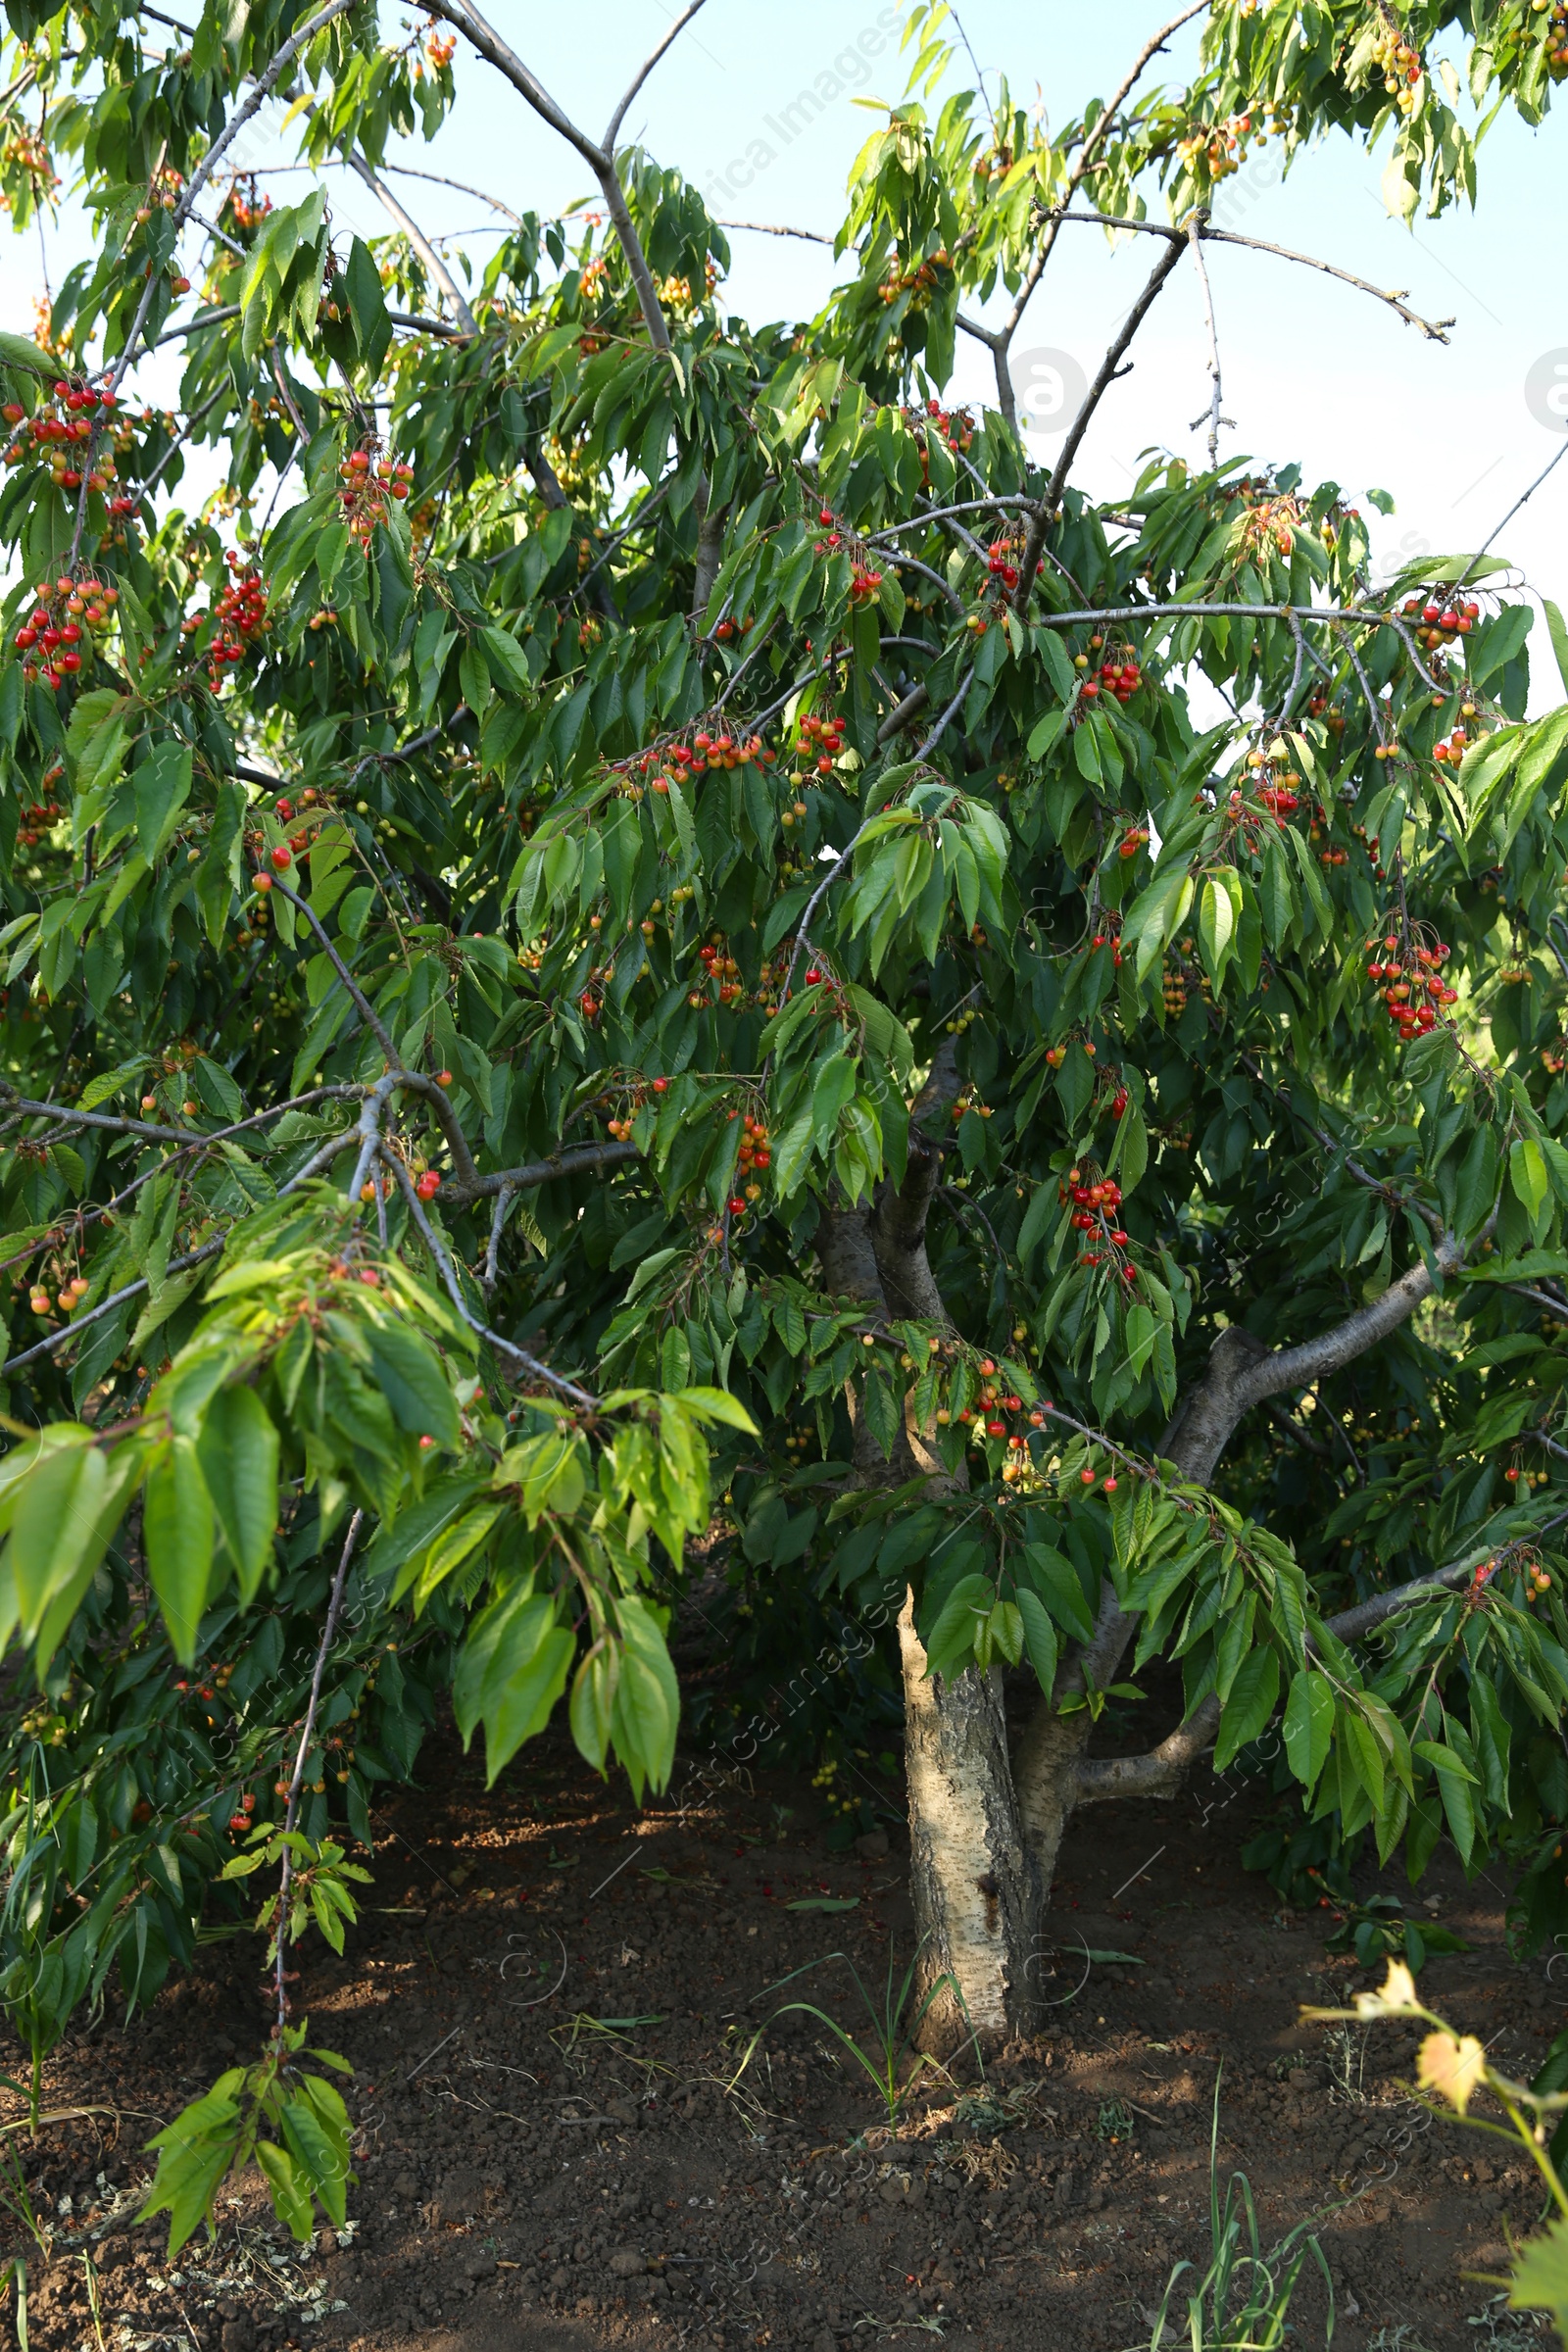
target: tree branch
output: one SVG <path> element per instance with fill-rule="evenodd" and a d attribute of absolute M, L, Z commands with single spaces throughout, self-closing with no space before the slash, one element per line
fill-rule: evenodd
<path fill-rule="evenodd" d="M 1402 297 L 1316 257 L 1235 232 L 1214 227 L 1205 221 L 1199 233 L 1204 242 L 1222 243 L 1258 251 L 1318 271 L 1365 292 L 1394 310 L 1405 323 L 1415 325 L 1425 338 L 1447 344 L 1446 329 L 1455 324 L 1452 318 L 1431 321 L 1407 307 Z M 1062 207 L 1054 216 L 1059 223 L 1096 224 L 1126 231 L 1179 238 L 1190 232 L 1169 224 L 1095 212 L 1070 212 Z"/>
<path fill-rule="evenodd" d="M 1042 499 L 1026 547 L 1015 596 L 1015 608 L 1021 615 L 1026 609 L 1044 548 L 1046 536 L 1077 454 L 1100 401 L 1116 375 L 1120 362 L 1148 313 L 1180 260 L 1183 243 L 1172 243 L 1162 255 L 1102 362 L 1101 368 L 1073 422 Z"/>
<path fill-rule="evenodd" d="M 1133 1796 L 1175 1796 L 1190 1766 L 1214 1743 L 1221 1716 L 1220 1703 L 1210 1694 L 1189 1718 L 1153 1749 L 1132 1757 L 1080 1759 L 1077 1777 L 1079 1802 Z M 1454 1591 L 1474 1578 L 1479 1564 L 1472 1556 L 1380 1593 L 1325 1621 L 1325 1631 L 1345 1644 L 1357 1641 L 1427 1600 L 1448 1600 Z M 1496 1556 L 1496 1564 L 1537 1538 L 1521 1538 Z M 1313 1642 L 1307 1637 L 1307 1654 L 1313 1654 Z M 1559 1525 L 1564 1514 L 1546 1526 Z"/>
<path fill-rule="evenodd" d="M 1054 214 L 1006 318 L 991 343 L 996 361 L 1000 406 L 1009 425 L 1015 425 L 1015 402 L 1006 361 L 1006 351 L 1050 259 L 1066 208 L 1090 171 L 1125 101 L 1146 69 L 1173 32 L 1206 11 L 1212 0 L 1197 0 L 1151 37 L 1086 137 L 1067 177 L 1061 211 Z"/>
<path fill-rule="evenodd" d="M 614 226 L 652 344 L 662 353 L 670 349 L 668 327 L 642 243 L 631 220 L 612 152 L 597 144 L 567 117 L 533 74 L 468 0 L 430 0 L 429 12 L 460 29 L 477 51 L 511 82 L 532 109 L 579 154 L 596 176 Z M 669 35 L 660 44 L 632 86 L 628 100 L 666 47 Z M 690 6 L 671 31 L 678 30 L 694 11 Z M 618 112 L 612 122 L 612 130 L 620 120 Z"/>
<path fill-rule="evenodd" d="M 681 32 L 705 4 L 705 0 L 688 0 L 688 4 L 672 22 L 639 70 L 613 113 L 604 135 L 602 147 L 605 154 L 613 156 L 615 141 L 624 117 L 651 74 Z"/>
<path fill-rule="evenodd" d="M 376 197 L 431 273 L 450 305 L 465 336 L 477 337 L 479 330 L 474 315 L 449 267 L 394 194 L 363 155 L 355 150 L 346 161 Z"/>
<path fill-rule="evenodd" d="M 457 1207 L 474 1200 L 533 1188 L 577 1174 L 606 1172 L 643 1157 L 640 1148 L 632 1142 L 608 1142 L 560 1152 L 539 1160 L 463 1180 L 453 1180 L 442 1188 L 443 1202 Z"/>

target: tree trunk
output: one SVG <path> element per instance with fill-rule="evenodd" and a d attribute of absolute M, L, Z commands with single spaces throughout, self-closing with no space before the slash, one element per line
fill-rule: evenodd
<path fill-rule="evenodd" d="M 1037 2009 L 1032 1962 L 1039 1894 L 1024 1843 L 1008 1750 L 1001 1676 L 972 1669 L 953 1679 L 932 1677 L 914 1624 L 912 1594 L 907 1594 L 898 1623 L 906 1710 L 906 1761 L 911 1855 L 910 1886 L 919 1941 L 915 1975 L 917 2001 L 928 2002 L 918 2033 L 921 2047 L 948 2056 L 972 2038 L 991 2047 L 1030 2029 Z M 926 1253 L 924 1225 L 941 1172 L 940 1154 L 911 1131 L 908 1164 L 902 1185 L 884 1184 L 870 1208 L 825 1211 L 817 1242 L 825 1287 L 860 1298 L 890 1316 L 948 1321 Z M 851 1394 L 856 1474 L 865 1484 L 903 1483 L 919 1476 L 953 1485 L 926 1432 L 907 1426 L 888 1462 L 880 1453 Z M 916 1112 L 942 1101 L 952 1054 L 940 1057 Z"/>
<path fill-rule="evenodd" d="M 906 1707 L 906 1762 L 910 1840 L 910 1889 L 921 1943 L 915 1972 L 919 1999 L 928 2002 L 919 2030 L 919 2046 L 938 2054 L 951 2055 L 971 2037 L 991 2047 L 1032 2028 L 1037 1990 L 1031 1968 L 1039 1904 L 1036 1879 L 1023 1841 L 1009 1757 L 1000 1674 L 971 1668 L 951 1681 L 928 1675 L 926 1654 L 915 1628 L 912 1592 L 900 1614 L 899 1631 Z"/>

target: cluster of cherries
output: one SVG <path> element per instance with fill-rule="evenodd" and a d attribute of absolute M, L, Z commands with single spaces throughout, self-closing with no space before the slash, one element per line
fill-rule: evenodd
<path fill-rule="evenodd" d="M 57 764 L 47 774 L 42 789 L 49 795 L 46 799 L 29 804 L 22 808 L 18 839 L 22 846 L 30 849 L 36 847 L 40 837 L 39 828 L 58 820 L 64 812 L 49 787 L 63 775 L 63 768 Z"/>
<path fill-rule="evenodd" d="M 732 770 L 751 763 L 773 765 L 778 755 L 758 736 L 716 735 L 700 728 L 689 742 L 673 741 L 642 753 L 619 771 L 627 778 L 620 788 L 623 797 L 640 801 L 645 788 L 666 797 L 672 782 L 684 784 L 705 770 Z"/>
<path fill-rule="evenodd" d="M 843 719 L 830 711 L 826 715 L 806 714 L 800 719 L 794 750 L 795 756 L 804 762 L 813 764 L 818 773 L 825 776 L 832 772 L 834 760 L 844 746 Z"/>
<path fill-rule="evenodd" d="M 456 51 L 457 37 L 454 32 L 441 32 L 432 24 L 426 28 L 423 41 L 423 55 L 435 72 L 442 72 L 449 66 Z M 415 67 L 415 78 L 422 77 L 422 64 L 416 60 Z"/>
<path fill-rule="evenodd" d="M 1058 1189 L 1058 1200 L 1073 1202 L 1072 1227 L 1083 1235 L 1098 1237 L 1104 1247 L 1097 1249 L 1084 1248 L 1077 1262 L 1092 1267 L 1107 1261 L 1126 1284 L 1136 1281 L 1138 1268 L 1125 1255 L 1131 1238 L 1119 1224 L 1112 1224 L 1107 1213 L 1120 1207 L 1123 1190 L 1114 1179 L 1106 1178 L 1085 1183 L 1079 1169 L 1073 1168 Z"/>
<path fill-rule="evenodd" d="M 1129 650 L 1102 662 L 1097 673 L 1084 679 L 1080 689 L 1082 699 L 1091 703 L 1098 700 L 1102 691 L 1110 694 L 1125 707 L 1142 682 L 1141 667 L 1135 655 Z"/>
<path fill-rule="evenodd" d="M 306 787 L 301 791 L 299 810 L 287 796 L 279 796 L 274 805 L 274 812 L 280 822 L 287 824 L 300 816 L 300 829 L 285 842 L 274 845 L 267 854 L 271 867 L 280 875 L 289 871 L 296 856 L 308 855 L 314 839 L 313 825 L 319 824 L 320 816 L 315 813 L 319 797 L 315 787 Z M 264 867 L 253 876 L 254 889 L 265 896 L 272 887 L 273 874 Z"/>
<path fill-rule="evenodd" d="M 632 1138 L 635 1111 L 643 1105 L 649 1092 L 661 1097 L 668 1091 L 668 1078 L 661 1076 L 635 1088 L 631 1096 L 631 1107 L 622 1115 L 609 1117 L 606 1122 L 608 1134 L 616 1141 L 628 1141 Z"/>
<path fill-rule="evenodd" d="M 248 232 L 262 225 L 273 209 L 271 197 L 258 196 L 254 173 L 248 179 L 248 192 L 241 194 L 241 178 L 237 174 L 228 191 L 227 208 L 232 224 L 242 232 Z"/>
<path fill-rule="evenodd" d="M 1547 65 L 1553 80 L 1568 75 L 1568 0 L 1556 0 L 1551 10 L 1547 34 Z"/>
<path fill-rule="evenodd" d="M 728 953 L 723 941 L 705 942 L 698 951 L 705 977 L 710 984 L 717 982 L 717 1003 L 729 1006 L 739 1002 L 745 994 L 739 975 L 739 966 L 736 959 Z M 702 991 L 695 989 L 689 993 L 688 1003 L 695 1007 L 713 1001 Z"/>
<path fill-rule="evenodd" d="M 86 483 L 90 490 L 107 492 L 116 477 L 116 462 L 109 450 L 90 451 L 98 421 L 112 417 L 118 408 L 115 394 L 62 378 L 53 385 L 53 404 L 43 405 L 29 420 L 21 403 L 7 402 L 0 410 L 6 423 L 13 428 L 24 427 L 4 451 L 4 464 L 15 466 L 24 460 L 28 439 L 38 452 L 49 451 L 50 472 L 58 487 L 79 489 L 84 478 L 80 460 L 87 462 Z M 134 511 L 136 500 L 119 494 L 110 501 L 110 513 L 120 514 Z"/>
<path fill-rule="evenodd" d="M 840 529 L 832 510 L 824 504 L 818 511 L 817 523 L 825 535 L 813 542 L 813 553 L 819 556 L 833 555 L 848 546 L 852 561 L 850 595 L 852 605 L 862 606 L 874 600 L 880 588 L 883 574 L 869 560 L 853 537 Z"/>
<path fill-rule="evenodd" d="M 408 498 L 414 477 L 412 465 L 376 457 L 374 442 L 352 451 L 340 466 L 341 503 L 351 533 L 366 549 L 377 525 L 385 520 L 388 499 L 403 503 Z"/>
<path fill-rule="evenodd" d="M 1181 965 L 1167 960 L 1162 966 L 1162 994 L 1165 1012 L 1171 1018 L 1179 1017 L 1186 1010 L 1188 996 L 1186 977 Z"/>
<path fill-rule="evenodd" d="M 1020 574 L 1017 559 L 1022 552 L 1021 544 L 1015 536 L 1004 534 L 994 540 L 988 551 L 988 569 L 993 585 L 1008 595 L 1017 588 Z"/>
<path fill-rule="evenodd" d="M 1152 837 L 1150 827 L 1146 825 L 1129 826 L 1119 846 L 1119 856 L 1124 859 L 1132 859 L 1148 845 Z"/>
<path fill-rule="evenodd" d="M 29 1306 L 35 1316 L 48 1320 L 57 1307 L 60 1313 L 68 1316 L 73 1313 L 89 1292 L 90 1284 L 86 1276 L 78 1273 L 61 1283 L 53 1300 L 41 1277 L 34 1279 L 29 1296 Z"/>
<path fill-rule="evenodd" d="M 81 670 L 93 652 L 90 630 L 106 628 L 120 592 L 89 575 L 79 579 L 64 573 L 54 580 L 37 583 L 34 610 L 16 634 L 14 644 L 24 655 L 24 675 L 28 681 L 40 677 L 50 689 L 57 689 Z"/>
<path fill-rule="evenodd" d="M 925 438 L 933 431 L 952 447 L 963 454 L 971 445 L 975 430 L 973 415 L 966 407 L 948 412 L 936 398 L 930 398 L 923 409 L 907 409 L 904 411 L 905 419 L 921 445 L 922 471 L 929 487 L 929 462 Z"/>
<path fill-rule="evenodd" d="M 884 304 L 890 306 L 904 293 L 911 292 L 918 296 L 928 296 L 938 283 L 939 271 L 952 270 L 951 258 L 945 248 L 939 248 L 937 252 L 910 270 L 891 271 L 879 288 L 879 295 Z"/>
<path fill-rule="evenodd" d="M 50 151 L 41 136 L 19 127 L 8 136 L 0 153 L 0 164 L 25 172 L 40 192 L 47 192 L 60 184 L 60 176 L 53 168 Z"/>
<path fill-rule="evenodd" d="M 267 631 L 269 624 L 266 589 L 259 572 L 253 567 L 241 569 L 239 558 L 231 552 L 226 561 L 234 576 L 221 591 L 213 611 L 216 632 L 206 654 L 210 683 L 215 694 L 221 687 L 225 666 L 241 662 L 249 644 Z"/>
<path fill-rule="evenodd" d="M 229 1818 L 227 1826 L 231 1833 L 237 1835 L 247 1835 L 253 1825 L 253 1817 L 257 1801 L 254 1794 L 246 1793 L 238 1801 L 238 1808 Z"/>
<path fill-rule="evenodd" d="M 726 1203 L 731 1219 L 743 1216 L 750 1205 L 761 1197 L 762 1186 L 756 1178 L 770 1167 L 771 1155 L 769 1133 L 764 1119 L 748 1112 L 743 1115 L 742 1132 L 736 1158 L 737 1188 Z M 732 1110 L 729 1114 L 731 1121 L 744 1114 Z M 750 1179 L 742 1185 L 741 1178 Z"/>
<path fill-rule="evenodd" d="M 1440 740 L 1435 746 L 1433 756 L 1437 762 L 1457 765 L 1461 763 L 1470 745 L 1471 737 L 1463 724 L 1455 726 L 1448 738 Z"/>
<path fill-rule="evenodd" d="M 1405 618 L 1418 618 L 1420 624 L 1414 631 L 1418 644 L 1433 650 L 1451 641 L 1457 636 L 1470 634 L 1482 614 L 1478 602 L 1470 601 L 1463 604 L 1412 597 L 1405 601 L 1402 610 Z"/>
<path fill-rule="evenodd" d="M 1381 940 L 1382 956 L 1378 956 L 1379 941 L 1374 939 L 1366 943 L 1375 957 L 1366 967 L 1368 978 L 1375 982 L 1401 1043 L 1407 1044 L 1431 1031 L 1437 1024 L 1440 1006 L 1456 1003 L 1458 992 L 1444 981 L 1440 969 L 1451 953 L 1449 946 L 1439 941 L 1430 946 L 1417 941 L 1402 953 L 1398 935 L 1392 932 Z"/>

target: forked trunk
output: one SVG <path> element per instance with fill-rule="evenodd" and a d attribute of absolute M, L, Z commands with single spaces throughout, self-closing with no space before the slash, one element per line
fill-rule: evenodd
<path fill-rule="evenodd" d="M 1008 1752 L 1000 1674 L 971 1668 L 952 1680 L 930 1676 L 909 1594 L 898 1619 L 906 1710 L 906 1762 L 910 1846 L 910 1895 L 922 1939 L 917 1964 L 918 1997 L 927 2005 L 917 2034 L 921 2048 L 950 2055 L 973 2035 L 987 2048 L 1031 2029 L 1036 2003 L 1032 1966 L 1039 1902 L 1036 1879 L 1022 1835 Z"/>

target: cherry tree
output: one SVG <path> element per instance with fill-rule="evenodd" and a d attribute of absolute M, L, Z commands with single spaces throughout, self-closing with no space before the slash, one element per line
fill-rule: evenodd
<path fill-rule="evenodd" d="M 291 2011 L 287 1948 L 308 1929 L 341 1941 L 379 1784 L 406 1776 L 442 1701 L 498 1774 L 562 1705 L 587 1765 L 666 1786 L 680 1708 L 664 1639 L 688 1539 L 723 1515 L 757 1595 L 807 1557 L 827 1602 L 898 1626 L 926 2034 L 937 2046 L 1029 2030 L 1060 1836 L 1080 1804 L 1173 1793 L 1200 1757 L 1225 1767 L 1277 1725 L 1304 1838 L 1424 1865 L 1445 1837 L 1469 1867 L 1506 1848 L 1525 1937 L 1559 1927 L 1568 1629 L 1557 1589 L 1562 1384 L 1568 710 L 1526 716 L 1532 610 L 1492 540 L 1376 586 L 1356 497 L 1291 465 L 1223 460 L 1213 274 L 1255 241 L 1215 220 L 1213 191 L 1255 147 L 1378 150 L 1392 210 L 1436 216 L 1475 191 L 1477 117 L 1543 118 L 1568 58 L 1561 9 L 1203 0 L 1147 39 L 1118 87 L 1053 130 L 1002 90 L 971 88 L 941 7 L 907 12 L 905 90 L 857 159 L 832 293 L 811 322 L 751 325 L 725 308 L 730 236 L 676 167 L 620 142 L 628 109 L 703 3 L 679 14 L 596 137 L 466 0 L 437 0 L 412 34 L 344 0 L 199 18 L 10 0 L 0 177 L 20 229 L 73 177 L 94 234 L 31 339 L 4 336 L 6 625 L 0 691 L 8 1451 L 0 1463 L 0 1619 L 14 1653 L 0 1992 L 35 2062 L 114 1970 L 133 2002 L 190 1957 L 201 1911 L 264 1871 L 276 2034 L 165 2134 L 156 2199 L 188 2235 L 232 2161 L 257 2153 L 293 2227 L 341 2210 L 349 2117 Z M 483 74 L 575 152 L 594 210 L 549 220 L 485 190 L 509 230 L 472 277 L 428 238 L 397 185 L 404 139 L 437 131 Z M 1063 233 L 1133 249 L 1148 272 L 1048 466 L 1019 438 L 1013 354 Z M 1202 294 L 1207 460 L 1156 453 L 1124 498 L 1092 495 L 1078 459 L 1146 320 L 1180 274 Z M 245 125 L 278 99 L 315 176 L 285 204 L 243 168 Z M 1429 339 L 1448 333 L 1335 258 L 1265 245 L 1239 268 L 1322 270 Z M 332 172 L 349 168 L 387 215 L 374 245 L 334 227 Z M 1096 1752 L 1150 1670 L 1146 1752 Z M 957 338 L 985 346 L 995 404 L 955 400 Z M 134 388 L 172 343 L 184 361 L 172 409 Z M 1172 35 L 1201 18 L 1195 77 L 1160 82 Z M 221 482 L 195 512 L 178 503 L 187 464 Z"/>

